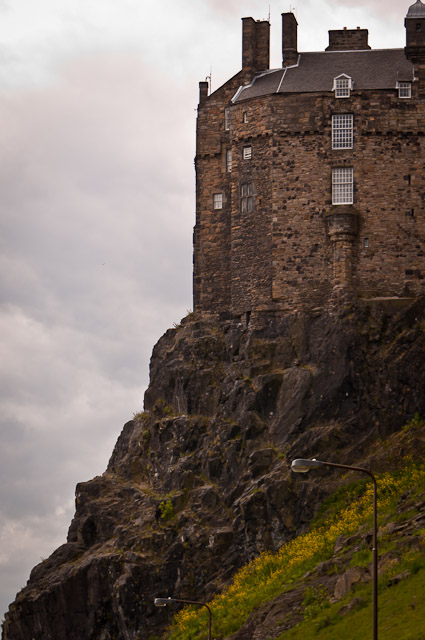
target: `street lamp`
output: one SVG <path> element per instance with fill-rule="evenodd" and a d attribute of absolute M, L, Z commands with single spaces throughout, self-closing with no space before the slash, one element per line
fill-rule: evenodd
<path fill-rule="evenodd" d="M 372 588 L 373 600 L 372 604 L 373 608 L 373 640 L 378 640 L 378 561 L 377 538 L 377 486 L 376 479 L 372 472 L 364 468 L 333 463 L 320 461 L 313 459 L 297 459 L 292 462 L 291 467 L 294 472 L 301 473 L 305 473 L 312 469 L 316 469 L 324 466 L 344 469 L 362 472 L 367 474 L 373 483 L 373 537 L 372 560 Z"/>
<path fill-rule="evenodd" d="M 155 598 L 154 605 L 158 607 L 164 607 L 169 604 L 176 603 L 180 603 L 187 604 L 204 606 L 208 611 L 209 616 L 208 635 L 208 640 L 211 640 L 212 615 L 210 607 L 206 603 L 202 602 L 183 599 L 173 598 L 169 597 L 167 598 Z"/>

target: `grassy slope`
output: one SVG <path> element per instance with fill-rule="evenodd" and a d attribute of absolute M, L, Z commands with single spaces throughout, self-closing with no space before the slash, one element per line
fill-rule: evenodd
<path fill-rule="evenodd" d="M 366 482 L 357 482 L 341 489 L 326 502 L 320 515 L 312 525 L 310 531 L 285 545 L 275 554 L 265 553 L 238 572 L 229 588 L 210 603 L 213 613 L 213 638 L 229 638 L 259 609 L 280 595 L 304 587 L 306 571 L 313 573 L 320 562 L 333 559 L 336 539 L 342 536 L 347 538 L 346 564 L 340 571 L 344 571 L 349 565 L 367 567 L 370 562 L 370 553 L 367 547 L 356 545 L 357 531 L 368 532 L 371 524 L 371 486 Z M 421 459 L 416 462 L 406 457 L 397 470 L 379 475 L 378 481 L 380 540 L 380 556 L 391 555 L 394 560 L 384 571 L 379 584 L 380 631 L 386 640 L 425 640 L 425 621 L 422 602 L 425 591 L 425 529 L 416 527 L 413 534 L 402 540 L 390 533 L 385 534 L 385 525 L 390 522 L 409 522 L 418 516 L 418 496 L 423 497 L 425 486 L 425 465 Z M 344 600 L 331 604 L 331 594 L 322 589 L 311 592 L 306 586 L 301 610 L 304 620 L 299 624 L 300 615 L 293 617 L 294 626 L 279 635 L 279 622 L 274 630 L 263 637 L 284 640 L 332 639 L 363 640 L 371 634 L 371 587 L 369 582 L 353 589 Z M 177 615 L 169 637 L 173 640 L 200 640 L 206 637 L 206 617 L 204 611 L 197 609 L 185 609 Z M 396 585 L 388 587 L 387 580 L 405 571 L 407 575 Z M 405 431 L 423 431 L 423 422 L 408 425 Z M 353 608 L 341 616 L 340 610 L 347 604 Z"/>
<path fill-rule="evenodd" d="M 379 612 L 378 627 L 380 635 L 387 640 L 425 640 L 425 621 L 423 605 L 423 594 L 425 594 L 425 571 L 423 567 L 414 574 L 394 586 L 380 589 L 378 601 L 379 605 Z M 343 616 L 338 613 L 344 602 L 339 602 L 325 609 L 312 620 L 306 621 L 292 629 L 281 634 L 278 640 L 342 640 L 363 640 L 371 637 L 372 610 L 371 605 L 371 588 L 363 587 L 354 591 L 346 601 L 354 596 L 360 600 L 359 605 L 349 613 Z"/>

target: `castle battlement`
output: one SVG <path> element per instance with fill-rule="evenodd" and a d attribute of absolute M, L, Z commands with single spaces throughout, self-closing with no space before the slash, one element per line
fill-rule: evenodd
<path fill-rule="evenodd" d="M 406 47 L 402 49 L 371 50 L 366 29 L 329 30 L 329 45 L 324 52 L 298 52 L 296 19 L 292 13 L 282 13 L 282 68 L 269 70 L 269 22 L 242 19 L 242 70 L 209 96 L 206 82 L 201 82 L 197 124 L 196 171 L 196 223 L 194 231 L 194 310 L 212 312 L 229 312 L 238 315 L 255 310 L 287 311 L 325 306 L 341 297 L 416 296 L 425 292 L 425 5 L 419 0 L 409 8 L 405 19 Z"/>

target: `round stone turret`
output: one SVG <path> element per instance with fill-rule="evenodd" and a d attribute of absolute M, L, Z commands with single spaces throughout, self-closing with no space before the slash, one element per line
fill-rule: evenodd
<path fill-rule="evenodd" d="M 406 18 L 410 18 L 425 17 L 425 4 L 422 3 L 421 0 L 416 0 L 415 4 L 411 5 L 406 16 Z"/>
<path fill-rule="evenodd" d="M 359 222 L 360 215 L 356 208 L 352 205 L 337 205 L 331 207 L 325 218 L 328 235 L 333 245 L 333 294 L 339 296 L 342 292 L 349 293 L 352 287 L 354 255 L 354 244 L 358 236 Z"/>

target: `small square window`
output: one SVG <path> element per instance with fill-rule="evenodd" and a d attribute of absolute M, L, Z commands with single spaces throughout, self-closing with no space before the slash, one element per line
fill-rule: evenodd
<path fill-rule="evenodd" d="M 252 147 L 250 146 L 247 146 L 243 147 L 243 158 L 244 160 L 248 160 L 252 158 Z"/>
<path fill-rule="evenodd" d="M 411 98 L 411 83 L 409 82 L 398 82 L 397 86 L 398 88 L 398 94 L 399 98 Z"/>
<path fill-rule="evenodd" d="M 213 194 L 213 206 L 214 210 L 218 210 L 223 208 L 223 198 L 222 193 L 215 193 L 217 194 Z"/>
<path fill-rule="evenodd" d="M 332 204 L 336 205 L 341 204 L 353 204 L 353 168 L 343 168 L 336 168 L 332 169 Z"/>
<path fill-rule="evenodd" d="M 227 107 L 224 112 L 224 127 L 227 132 L 230 128 L 230 109 L 231 108 Z"/>
<path fill-rule="evenodd" d="M 252 212 L 254 209 L 254 203 L 253 182 L 248 182 L 250 183 L 245 183 L 241 185 L 241 191 L 240 189 L 241 199 L 240 197 L 241 212 L 242 214 Z"/>
<path fill-rule="evenodd" d="M 332 115 L 332 149 L 349 149 L 353 147 L 353 115 L 351 114 Z"/>
<path fill-rule="evenodd" d="M 226 172 L 230 173 L 232 170 L 232 151 L 233 150 L 229 149 L 227 150 L 226 151 Z"/>

